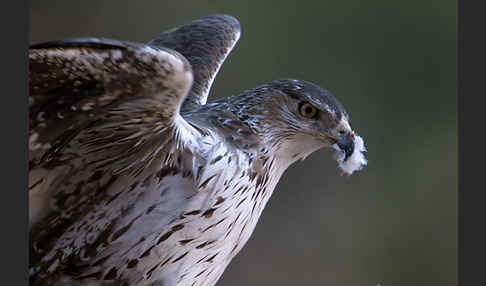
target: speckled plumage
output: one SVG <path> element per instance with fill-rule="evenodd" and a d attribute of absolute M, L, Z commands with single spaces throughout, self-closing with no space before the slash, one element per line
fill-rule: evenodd
<path fill-rule="evenodd" d="M 214 285 L 232 259 L 247 242 L 281 175 L 294 162 L 321 148 L 339 144 L 354 144 L 345 109 L 329 92 L 309 82 L 290 79 L 280 80 L 206 104 L 209 89 L 218 69 L 240 36 L 240 27 L 237 20 L 227 15 L 211 15 L 166 32 L 146 45 L 105 39 L 76 39 L 35 45 L 29 50 L 30 122 L 30 149 L 29 192 L 31 251 L 31 285 Z M 303 101 L 320 109 L 317 118 L 307 118 L 298 114 Z"/>

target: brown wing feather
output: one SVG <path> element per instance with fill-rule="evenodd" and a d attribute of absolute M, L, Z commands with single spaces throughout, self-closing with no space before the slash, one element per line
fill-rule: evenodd
<path fill-rule="evenodd" d="M 136 44 L 107 39 L 89 39 L 76 39 L 38 44 L 29 48 L 29 134 L 30 166 L 35 166 L 48 151 L 52 152 L 65 144 L 66 139 L 70 138 L 89 123 L 95 120 L 110 107 L 136 99 L 156 97 L 167 91 L 163 97 L 171 96 L 170 88 L 176 89 L 174 98 L 165 101 L 165 106 L 159 106 L 160 110 L 168 111 L 172 116 L 178 112 L 179 106 L 185 95 L 184 88 L 190 87 L 192 78 L 189 63 L 175 51 L 150 48 L 142 44 Z M 182 70 L 174 71 L 178 63 Z"/>

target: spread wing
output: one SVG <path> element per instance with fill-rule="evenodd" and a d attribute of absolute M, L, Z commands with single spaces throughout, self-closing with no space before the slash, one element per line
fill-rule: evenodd
<path fill-rule="evenodd" d="M 57 240 L 69 230 L 74 230 L 74 223 L 80 225 L 87 214 L 99 210 L 107 210 L 99 221 L 99 229 L 107 229 L 106 222 L 118 216 L 125 207 L 124 203 L 136 198 L 121 198 L 120 208 L 102 208 L 114 199 L 124 190 L 142 186 L 129 185 L 157 168 L 169 167 L 190 140 L 192 129 L 179 114 L 180 107 L 191 86 L 193 77 L 190 65 L 184 57 L 172 50 L 105 39 L 75 39 L 35 45 L 29 49 L 29 101 L 30 105 L 29 126 L 30 139 L 29 196 L 29 210 L 32 246 L 31 266 L 42 259 L 45 263 L 54 261 L 45 255 L 57 245 L 62 249 L 70 249 Z M 93 232 L 98 230 L 92 223 L 90 227 Z M 76 231 L 87 232 L 80 227 Z M 79 245 L 88 243 L 83 240 Z"/>
<path fill-rule="evenodd" d="M 198 105 L 202 105 L 206 103 L 210 88 L 215 77 L 224 61 L 233 48 L 240 37 L 241 27 L 237 19 L 229 15 L 219 14 L 206 16 L 165 32 L 161 34 L 149 43 L 149 45 L 169 48 L 177 51 L 187 58 L 192 67 L 194 75 L 194 82 L 190 93 L 183 104 L 182 110 L 189 110 Z"/>
<path fill-rule="evenodd" d="M 85 38 L 44 43 L 31 46 L 29 50 L 29 158 L 31 167 L 49 159 L 65 145 L 78 132 L 105 116 L 110 109 L 127 108 L 133 120 L 156 116 L 160 125 L 172 126 L 177 117 L 180 106 L 192 83 L 192 74 L 187 60 L 177 52 L 167 49 L 107 39 Z M 148 103 L 142 107 L 142 102 Z"/>
<path fill-rule="evenodd" d="M 181 156 L 188 150 L 196 131 L 179 114 L 179 110 L 205 104 L 210 86 L 222 63 L 238 39 L 240 28 L 238 21 L 231 16 L 214 15 L 199 19 L 163 34 L 148 44 L 138 44 L 107 39 L 90 38 L 65 40 L 34 45 L 29 50 L 29 205 L 31 252 L 30 258 L 31 279 L 57 279 L 53 274 L 61 272 L 76 276 L 89 270 L 82 268 L 86 260 L 98 264 L 94 257 L 106 259 L 117 249 L 115 245 L 120 234 L 139 217 L 138 212 L 148 204 L 160 203 L 167 213 L 153 220 L 159 224 L 172 218 L 170 210 L 179 208 L 193 193 L 191 174 L 182 173 L 177 166 L 193 163 L 184 161 L 192 156 Z M 161 192 L 154 198 L 144 198 L 155 194 L 157 187 Z M 150 216 L 153 205 L 145 212 Z"/>

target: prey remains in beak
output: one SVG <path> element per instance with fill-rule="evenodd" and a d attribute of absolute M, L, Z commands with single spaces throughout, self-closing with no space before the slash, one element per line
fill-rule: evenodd
<path fill-rule="evenodd" d="M 344 151 L 345 155 L 344 160 L 345 162 L 351 156 L 354 151 L 354 145 L 355 145 L 354 141 L 354 137 L 355 135 L 353 130 L 351 133 L 346 133 L 342 134 L 336 144 L 337 144 L 340 150 Z"/>
<path fill-rule="evenodd" d="M 353 131 L 347 132 L 341 135 L 336 142 L 336 143 L 331 146 L 337 151 L 335 157 L 339 164 L 339 167 L 343 170 L 343 174 L 351 175 L 354 172 L 362 169 L 367 164 L 367 160 L 364 155 L 366 148 L 363 139 Z"/>

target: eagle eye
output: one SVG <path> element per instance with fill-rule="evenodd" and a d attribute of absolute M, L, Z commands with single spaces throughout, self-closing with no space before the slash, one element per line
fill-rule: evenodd
<path fill-rule="evenodd" d="M 301 103 L 299 107 L 299 111 L 301 115 L 307 118 L 314 118 L 316 117 L 318 113 L 318 109 L 312 105 L 308 103 L 304 102 L 305 103 Z"/>

